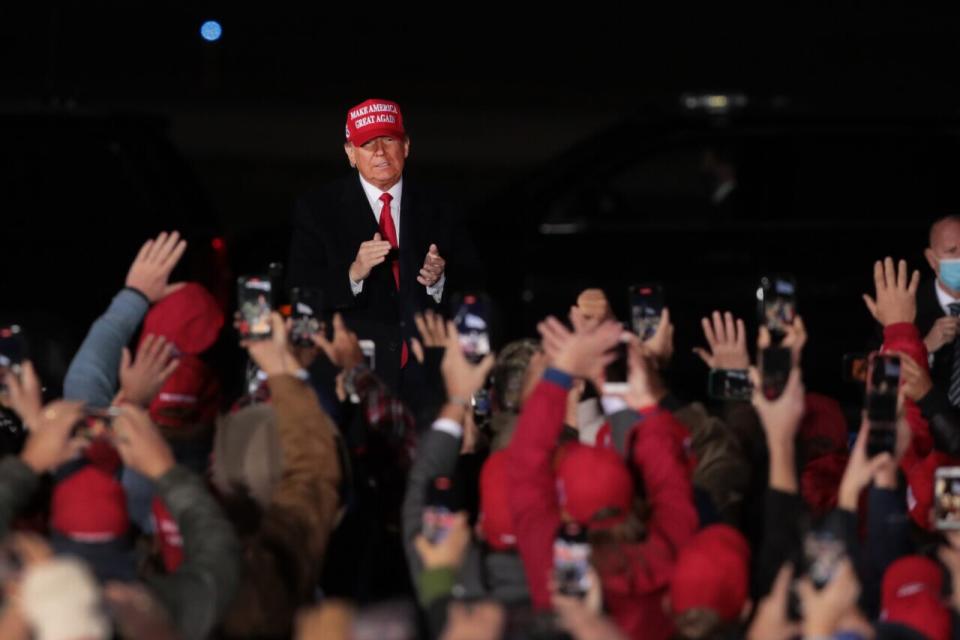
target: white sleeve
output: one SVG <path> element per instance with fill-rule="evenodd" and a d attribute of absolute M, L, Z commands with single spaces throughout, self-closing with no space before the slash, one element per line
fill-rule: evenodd
<path fill-rule="evenodd" d="M 445 281 L 445 273 L 443 273 L 438 281 L 433 285 L 425 287 L 428 295 L 432 296 L 436 303 L 440 303 L 442 297 Z"/>
<path fill-rule="evenodd" d="M 363 287 L 363 281 L 355 282 L 350 278 L 348 273 L 348 280 L 349 278 L 352 294 L 355 296 L 359 295 L 362 291 Z"/>

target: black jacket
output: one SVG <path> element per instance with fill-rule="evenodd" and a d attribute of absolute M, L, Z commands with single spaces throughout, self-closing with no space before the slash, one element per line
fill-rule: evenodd
<path fill-rule="evenodd" d="M 456 292 L 481 286 L 475 250 L 462 223 L 462 217 L 452 205 L 424 191 L 416 180 L 404 177 L 399 230 L 400 290 L 396 289 L 389 261 L 375 267 L 364 282 L 362 292 L 354 298 L 347 273 L 361 243 L 371 239 L 378 230 L 378 225 L 356 173 L 352 173 L 303 196 L 296 204 L 293 219 L 293 233 L 288 264 L 288 286 L 318 286 L 323 292 L 325 307 L 342 311 L 349 327 L 362 339 L 375 341 L 375 368 L 378 376 L 393 388 L 398 389 L 401 342 L 415 335 L 413 313 L 438 305 L 416 279 L 431 243 L 435 244 L 446 261 L 446 278 L 441 306 Z"/>
<path fill-rule="evenodd" d="M 917 294 L 917 315 L 915 323 L 922 337 L 926 336 L 936 321 L 945 315 L 939 303 L 936 292 L 936 281 L 925 281 L 919 286 Z M 946 392 L 949 388 L 952 369 L 954 344 L 946 344 L 935 353 L 931 370 L 931 377 L 935 385 Z"/>

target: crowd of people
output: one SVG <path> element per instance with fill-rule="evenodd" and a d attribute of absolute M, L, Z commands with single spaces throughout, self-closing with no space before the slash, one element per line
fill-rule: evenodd
<path fill-rule="evenodd" d="M 6 429 L 24 429 L 0 461 L 0 640 L 203 639 L 398 639 L 492 640 L 502 638 L 749 640 L 951 638 L 960 634 L 960 237 L 960 216 L 945 216 L 932 226 L 926 258 L 936 278 L 921 286 L 919 273 L 888 257 L 873 264 L 875 290 L 864 295 L 865 309 L 882 329 L 882 343 L 868 366 L 865 410 L 852 426 L 835 398 L 804 391 L 803 346 L 817 339 L 787 304 L 753 334 L 744 319 L 719 310 L 702 320 L 703 343 L 675 346 L 670 310 L 663 308 L 650 335 L 639 336 L 614 315 L 602 289 L 585 289 L 560 316 L 542 319 L 536 336 L 515 340 L 486 355 L 488 340 L 462 340 L 456 323 L 436 310 L 478 267 L 468 239 L 442 204 L 402 178 L 410 146 L 397 103 L 372 99 L 348 111 L 345 150 L 355 174 L 304 198 L 297 206 L 289 267 L 291 284 L 320 286 L 325 306 L 307 334 L 264 294 L 255 300 L 256 332 L 239 313 L 231 331 L 230 314 L 199 282 L 170 282 L 187 242 L 175 231 L 146 241 L 127 271 L 125 285 L 91 327 L 68 368 L 60 399 L 51 399 L 32 362 L 0 355 L 0 412 Z M 671 361 L 676 348 L 693 348 L 704 362 L 704 381 L 737 374 L 748 392 L 688 401 L 670 391 Z M 246 386 L 237 398 L 224 391 L 244 372 L 224 369 L 221 349 L 231 341 L 248 355 Z"/>
<path fill-rule="evenodd" d="M 702 319 L 706 346 L 697 350 L 710 369 L 750 369 L 754 385 L 752 401 L 681 403 L 665 384 L 675 346 L 669 311 L 665 309 L 655 334 L 644 342 L 613 317 L 602 290 L 584 291 L 563 321 L 549 316 L 538 326 L 540 338 L 515 341 L 479 361 L 464 354 L 455 324 L 431 311 L 418 315 L 409 353 L 426 371 L 420 412 L 413 412 L 366 365 L 357 338 L 338 313 L 303 347 L 289 342 L 290 321 L 274 311 L 270 338 L 240 342 L 260 372 L 260 387 L 237 399 L 221 398 L 221 374 L 206 355 L 227 327 L 223 311 L 200 284 L 168 282 L 186 244 L 175 231 L 147 241 L 129 269 L 125 286 L 90 329 L 64 380 L 63 399 L 45 403 L 31 362 L 6 372 L 2 399 L 28 430 L 24 445 L 0 462 L 1 573 L 5 584 L 0 637 L 87 640 L 103 638 L 691 638 L 950 638 L 960 626 L 960 530 L 937 530 L 934 510 L 936 469 L 954 465 L 960 452 L 960 412 L 950 401 L 948 380 L 932 380 L 927 344 L 915 325 L 919 274 L 888 258 L 873 265 L 876 290 L 865 306 L 883 328 L 882 353 L 897 354 L 903 364 L 894 451 L 868 455 L 870 422 L 866 415 L 850 448 L 846 423 L 837 401 L 803 390 L 802 353 L 809 336 L 797 316 L 780 340 L 791 355 L 789 378 L 777 398 L 764 393 L 750 357 L 746 323 L 726 312 Z M 629 338 L 627 391 L 604 394 L 604 370 Z M 479 415 L 471 399 L 490 389 L 490 415 Z M 320 359 L 334 374 L 328 379 L 309 375 Z M 758 355 L 771 346 L 770 331 L 759 329 Z"/>

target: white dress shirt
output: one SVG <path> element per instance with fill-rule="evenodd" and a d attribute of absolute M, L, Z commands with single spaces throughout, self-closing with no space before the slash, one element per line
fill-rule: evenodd
<path fill-rule="evenodd" d="M 945 315 L 949 316 L 952 315 L 949 308 L 949 304 L 957 302 L 960 302 L 960 300 L 955 299 L 941 287 L 938 280 L 934 280 L 934 284 L 936 291 L 938 302 L 942 309 Z"/>
<path fill-rule="evenodd" d="M 380 199 L 383 193 L 389 193 L 392 197 L 390 208 L 391 215 L 397 234 L 398 249 L 402 240 L 400 236 L 400 217 L 402 194 L 402 178 L 395 185 L 385 192 L 366 181 L 363 177 L 359 176 L 360 182 L 379 227 L 383 203 Z M 427 294 L 433 297 L 438 304 L 441 300 L 445 281 L 445 272 L 434 285 L 426 287 Z M 354 296 L 362 292 L 363 281 L 356 282 L 350 279 L 351 290 Z"/>

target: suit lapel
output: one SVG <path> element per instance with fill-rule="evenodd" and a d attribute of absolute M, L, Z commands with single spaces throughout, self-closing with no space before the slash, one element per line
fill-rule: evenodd
<path fill-rule="evenodd" d="M 352 173 L 345 182 L 341 200 L 342 207 L 341 211 L 344 219 L 345 228 L 349 230 L 352 239 L 360 238 L 361 242 L 372 238 L 379 229 L 375 217 L 360 183 L 358 175 Z"/>
<path fill-rule="evenodd" d="M 416 231 L 417 221 L 415 212 L 416 206 L 416 191 L 405 176 L 401 201 L 399 243 L 401 248 L 400 257 L 400 281 L 402 290 L 406 291 L 416 283 L 416 278 L 419 272 L 419 265 L 417 261 L 417 235 Z"/>

